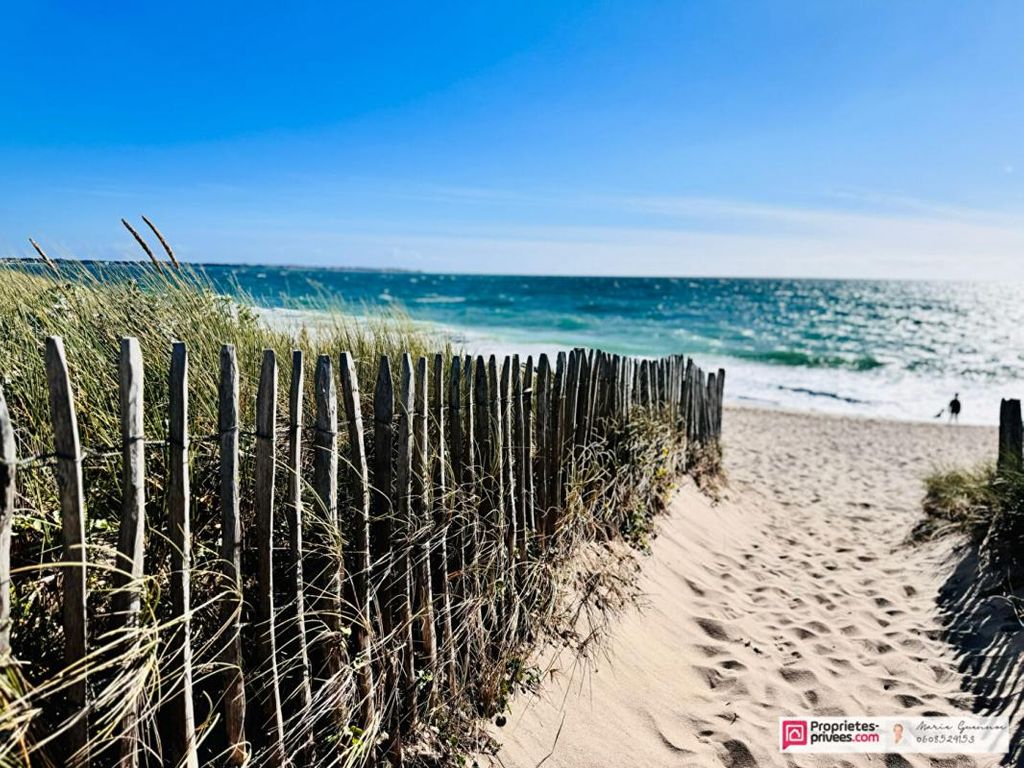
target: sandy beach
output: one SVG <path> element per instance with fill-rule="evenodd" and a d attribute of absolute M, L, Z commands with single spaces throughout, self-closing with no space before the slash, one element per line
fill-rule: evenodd
<path fill-rule="evenodd" d="M 615 624 L 603 658 L 585 668 L 559 658 L 540 697 L 519 696 L 505 726 L 493 732 L 504 745 L 493 764 L 507 768 L 617 766 L 849 766 L 966 766 L 999 764 L 999 757 L 920 755 L 821 755 L 784 758 L 778 751 L 778 717 L 795 714 L 850 715 L 998 714 L 1005 701 L 1020 698 L 1017 662 L 995 663 L 991 631 L 1013 619 L 996 606 L 984 606 L 988 629 L 976 636 L 956 612 L 966 601 L 965 547 L 955 538 L 915 544 L 907 540 L 921 513 L 922 477 L 935 468 L 970 465 L 995 455 L 995 429 L 874 420 L 731 408 L 725 416 L 724 437 L 728 486 L 716 504 L 688 484 L 677 492 L 641 573 L 642 605 L 628 610 Z"/>

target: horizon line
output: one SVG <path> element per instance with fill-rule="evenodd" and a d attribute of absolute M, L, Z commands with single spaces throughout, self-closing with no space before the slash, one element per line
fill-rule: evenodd
<path fill-rule="evenodd" d="M 391 274 L 403 274 L 484 277 L 626 280 L 774 281 L 841 282 L 874 282 L 935 283 L 984 283 L 999 282 L 1024 283 L 1024 279 L 986 278 L 967 279 L 940 277 L 925 278 L 909 277 L 873 277 L 839 276 L 833 277 L 786 275 L 704 275 L 669 274 L 649 275 L 607 274 L 579 274 L 524 272 L 490 272 L 427 270 L 405 267 L 378 267 L 334 265 L 291 264 L 268 262 L 233 262 L 193 260 L 176 256 L 180 264 L 197 267 L 238 268 L 271 268 L 276 269 Z M 88 265 L 93 264 L 151 266 L 152 262 L 146 259 L 117 259 L 49 257 L 55 263 Z M 46 267 L 38 256 L 0 256 L 0 267 L 20 261 Z M 161 265 L 170 265 L 170 261 L 161 261 Z"/>

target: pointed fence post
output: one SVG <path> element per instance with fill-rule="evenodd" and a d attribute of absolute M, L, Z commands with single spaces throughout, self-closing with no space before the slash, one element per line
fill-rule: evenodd
<path fill-rule="evenodd" d="M 721 439 L 723 417 L 724 401 L 725 370 L 720 368 L 716 377 L 717 391 L 717 400 L 716 439 Z"/>
<path fill-rule="evenodd" d="M 548 492 L 549 452 L 548 435 L 550 420 L 550 362 L 547 354 L 540 354 L 538 361 L 534 399 L 536 403 L 536 417 L 534 425 L 534 441 L 536 448 L 533 465 L 535 504 L 536 527 L 542 539 L 547 536 Z"/>
<path fill-rule="evenodd" d="M 433 588 L 431 569 L 431 556 L 434 528 L 430 481 L 431 473 L 428 432 L 429 408 L 429 382 L 427 358 L 420 356 L 416 364 L 413 421 L 413 451 L 411 513 L 411 529 L 413 533 L 412 563 L 414 634 L 416 653 L 416 668 L 425 688 L 424 712 L 429 712 L 435 701 L 436 687 L 427 681 L 438 677 Z"/>
<path fill-rule="evenodd" d="M 168 696 L 166 719 L 168 730 L 166 741 L 171 763 L 194 768 L 198 766 L 192 693 L 192 667 L 190 586 L 191 558 L 188 388 L 188 355 L 185 343 L 175 342 L 172 347 L 169 388 L 168 477 L 168 517 L 171 558 L 170 590 L 172 610 L 176 624 L 166 646 L 170 656 L 171 691 Z"/>
<path fill-rule="evenodd" d="M 560 514 L 564 514 L 569 483 L 573 474 L 575 462 L 575 434 L 579 415 L 578 411 L 580 380 L 582 369 L 582 356 L 576 349 L 569 354 L 567 369 L 561 432 L 560 459 L 562 463 L 559 485 Z"/>
<path fill-rule="evenodd" d="M 374 683 L 370 655 L 371 622 L 370 611 L 370 589 L 371 557 L 370 532 L 370 494 L 368 470 L 357 373 L 354 361 L 349 352 L 341 354 L 340 363 L 344 404 L 348 429 L 350 459 L 349 463 L 353 490 L 348 523 L 354 537 L 347 551 L 350 561 L 346 569 L 350 588 L 348 603 L 351 620 L 356 680 L 360 697 L 361 726 L 368 727 L 374 717 Z"/>
<path fill-rule="evenodd" d="M 449 396 L 452 464 L 455 484 L 455 529 L 451 540 L 455 549 L 455 567 L 458 573 L 452 588 L 456 598 L 457 623 L 453 625 L 461 682 L 467 682 L 475 650 L 475 630 L 479 625 L 479 606 L 474 601 L 474 575 L 471 571 L 476 555 L 476 513 L 472 499 L 475 454 L 474 439 L 472 374 L 472 358 L 467 356 L 463 359 L 456 357 L 452 360 L 449 384 Z"/>
<path fill-rule="evenodd" d="M 304 515 L 302 495 L 302 433 L 304 378 L 303 352 L 295 349 L 292 354 L 289 400 L 288 452 L 286 458 L 287 485 L 285 510 L 288 538 L 285 567 L 285 604 L 281 613 L 279 659 L 282 663 L 282 686 L 285 696 L 282 703 L 287 713 L 284 717 L 290 722 L 305 725 L 311 711 L 312 701 L 305 621 L 305 597 L 303 564 L 304 548 L 303 537 Z M 289 757 L 300 763 L 311 759 L 313 734 L 311 729 L 304 728 L 297 735 L 298 742 Z"/>
<path fill-rule="evenodd" d="M 578 358 L 579 364 L 579 373 L 576 415 L 573 424 L 576 434 L 570 433 L 570 439 L 574 447 L 573 456 L 574 463 L 579 459 L 579 449 L 585 445 L 588 437 L 589 421 L 591 366 L 587 354 L 579 354 Z"/>
<path fill-rule="evenodd" d="M 472 480 L 482 488 L 480 513 L 481 521 L 490 514 L 490 508 L 493 503 L 493 477 L 489 476 L 491 469 L 492 448 L 491 441 L 491 419 L 487 368 L 483 357 L 477 357 L 475 362 L 472 393 L 472 399 L 475 410 L 472 471 L 473 475 Z"/>
<path fill-rule="evenodd" d="M 502 487 L 500 494 L 502 524 L 504 535 L 506 558 L 506 572 L 510 581 L 514 578 L 514 565 L 516 554 L 518 507 L 518 495 L 515 477 L 513 439 L 514 441 L 514 426 L 512 422 L 511 382 L 513 361 L 506 355 L 502 363 L 500 377 L 498 403 L 498 410 L 501 427 L 501 446 L 499 456 L 501 468 Z"/>
<path fill-rule="evenodd" d="M 145 530 L 145 465 L 143 379 L 143 363 L 141 349 L 136 338 L 122 338 L 120 344 L 119 375 L 123 485 L 122 510 L 119 532 L 117 565 L 114 574 L 115 595 L 113 602 L 115 623 L 128 630 L 138 626 L 141 605 Z M 141 697 L 128 704 L 122 727 L 120 754 L 120 768 L 133 768 L 139 764 L 138 752 L 139 744 L 138 720 Z M 128 639 L 121 649 L 131 655 L 130 645 L 135 645 Z"/>
<path fill-rule="evenodd" d="M 484 538 L 490 537 L 493 541 L 497 567 L 501 569 L 505 559 L 503 546 L 505 525 L 505 490 L 504 441 L 505 425 L 502 412 L 502 399 L 500 391 L 500 376 L 498 363 L 495 354 L 488 357 L 486 373 L 488 389 L 487 418 L 489 425 L 489 442 L 485 466 L 486 477 L 490 479 L 491 493 L 489 505 L 489 518 L 485 520 Z"/>
<path fill-rule="evenodd" d="M 314 523 L 310 528 L 311 540 L 306 560 L 310 568 L 307 575 L 312 595 L 312 615 L 307 625 L 311 627 L 310 654 L 314 693 L 318 694 L 342 670 L 338 645 L 341 641 L 341 588 L 340 575 L 343 569 L 338 559 L 340 546 L 338 504 L 338 402 L 332 363 L 330 355 L 319 355 L 313 377 L 316 405 L 313 466 L 313 489 L 316 500 Z"/>
<path fill-rule="evenodd" d="M 10 589 L 11 585 L 10 558 L 12 524 L 15 502 L 15 487 L 17 460 L 16 445 L 13 428 L 2 387 L 0 387 L 0 674 L 3 674 L 7 667 L 12 661 L 12 650 L 10 642 L 11 621 L 10 614 Z"/>
<path fill-rule="evenodd" d="M 462 358 L 453 356 L 449 370 L 448 397 L 449 417 L 447 421 L 449 446 L 447 455 L 451 463 L 451 475 L 453 486 L 453 501 L 456 506 L 450 519 L 449 556 L 453 561 L 451 565 L 457 574 L 453 586 L 453 592 L 460 601 L 465 597 L 463 580 L 465 576 L 466 521 L 462 509 L 458 506 L 463 498 L 463 487 L 466 471 L 462 405 Z"/>
<path fill-rule="evenodd" d="M 396 486 L 398 535 L 393 539 L 397 548 L 393 570 L 393 595 L 397 595 L 400 613 L 399 638 L 400 680 L 399 691 L 405 706 L 402 728 L 403 737 L 414 730 L 418 719 L 418 706 L 413 635 L 412 588 L 412 546 L 413 516 L 411 500 L 412 494 L 413 426 L 415 376 L 410 353 L 405 353 L 402 357 L 397 436 Z"/>
<path fill-rule="evenodd" d="M 399 563 L 393 545 L 398 527 L 395 523 L 394 478 L 392 458 L 394 443 L 394 385 L 388 356 L 381 356 L 375 388 L 374 403 L 374 465 L 371 532 L 374 563 L 374 583 L 381 585 L 378 598 L 383 634 L 392 643 L 402 620 L 401 608 L 404 592 L 404 582 L 396 578 L 394 572 Z M 383 714 L 383 726 L 389 736 L 384 747 L 391 765 L 398 766 L 403 764 L 401 726 L 403 699 L 400 695 L 399 652 L 392 646 L 383 650 L 381 662 L 383 669 L 383 688 L 390 693 Z"/>
<path fill-rule="evenodd" d="M 534 365 L 532 356 L 527 356 L 523 372 L 522 389 L 523 420 L 522 439 L 522 463 L 525 486 L 525 496 L 523 516 L 527 528 L 533 535 L 536 531 L 536 509 L 533 432 L 534 412 Z M 524 557 L 526 552 L 524 548 Z"/>
<path fill-rule="evenodd" d="M 548 507 L 546 518 L 546 538 L 549 542 L 556 529 L 558 513 L 564 502 L 561 480 L 563 461 L 562 449 L 563 445 L 565 412 L 567 406 L 566 397 L 566 374 L 568 367 L 567 356 L 564 351 L 557 354 L 556 366 L 549 397 L 550 404 L 549 427 L 547 438 L 549 465 L 548 474 L 549 490 L 547 496 Z"/>
<path fill-rule="evenodd" d="M 440 353 L 433 358 L 432 373 L 432 415 L 433 433 L 436 437 L 432 454 L 433 504 L 434 534 L 429 552 L 436 622 L 435 633 L 440 675 L 450 693 L 455 694 L 457 690 L 451 608 L 450 579 L 454 527 L 452 521 L 450 486 L 446 445 L 446 393 L 444 383 L 444 358 Z M 434 689 L 440 691 L 440 685 Z"/>
<path fill-rule="evenodd" d="M 278 674 L 276 642 L 273 568 L 273 540 L 276 479 L 276 422 L 278 379 L 276 355 L 272 349 L 264 350 L 256 404 L 256 429 L 255 466 L 257 539 L 256 626 L 259 678 L 262 682 L 265 736 L 269 763 L 275 767 L 285 764 L 284 744 L 285 740 Z"/>
<path fill-rule="evenodd" d="M 70 765 L 88 765 L 90 760 L 88 732 L 87 670 L 81 665 L 87 653 L 87 555 L 85 543 L 85 501 L 82 474 L 82 457 L 76 413 L 64 347 L 61 337 L 47 337 L 45 358 L 56 459 L 56 474 L 60 498 L 64 566 L 62 570 L 63 582 L 62 618 L 64 635 L 64 662 L 67 669 L 75 668 L 66 690 L 66 699 L 73 711 L 72 722 L 64 737 L 66 763 Z"/>
<path fill-rule="evenodd" d="M 1020 472 L 1022 465 L 1022 447 L 1024 447 L 1024 434 L 1022 430 L 1021 403 L 1019 399 L 1002 399 L 1000 407 L 999 437 L 997 466 L 997 471 L 1001 473 L 1010 472 Z"/>
<path fill-rule="evenodd" d="M 510 474 L 514 481 L 516 524 L 515 531 L 517 552 L 519 559 L 525 559 L 527 551 L 527 539 L 530 526 L 527 522 L 529 515 L 527 508 L 527 478 L 533 473 L 527 469 L 527 454 L 526 445 L 527 439 L 522 372 L 518 356 L 514 356 L 511 371 L 511 406 L 510 410 L 511 430 L 511 447 L 510 456 L 513 460 L 513 468 Z"/>
<path fill-rule="evenodd" d="M 241 635 L 242 605 L 242 532 L 240 516 L 239 445 L 240 430 L 239 409 L 239 373 L 234 345 L 223 345 L 220 354 L 220 369 L 218 419 L 220 450 L 220 504 L 222 535 L 221 564 L 225 581 L 226 596 L 222 608 L 222 621 L 227 630 L 227 637 L 223 649 L 224 718 L 228 745 L 226 757 L 231 766 L 242 766 L 249 758 L 249 746 L 245 736 L 246 699 L 242 666 L 242 639 Z"/>
<path fill-rule="evenodd" d="M 464 398 L 465 406 L 465 419 L 463 431 L 464 440 L 463 457 L 464 474 L 463 479 L 463 484 L 471 484 L 477 474 L 474 469 L 477 450 L 475 442 L 473 356 L 467 355 L 463 358 L 462 371 L 462 379 L 459 397 Z"/>
<path fill-rule="evenodd" d="M 143 574 L 145 525 L 145 454 L 143 412 L 143 364 L 140 346 L 136 338 L 125 338 L 121 340 L 119 367 L 123 486 L 122 513 L 119 531 L 117 569 L 114 575 L 116 587 L 115 611 L 122 626 L 131 627 L 137 624 L 141 603 L 141 579 Z"/>

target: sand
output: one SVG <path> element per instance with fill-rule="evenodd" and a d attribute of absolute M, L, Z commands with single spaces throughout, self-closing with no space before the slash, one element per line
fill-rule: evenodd
<path fill-rule="evenodd" d="M 518 696 L 505 726 L 492 731 L 504 745 L 493 763 L 507 768 L 617 766 L 833 766 L 866 765 L 943 767 L 999 764 L 992 756 L 846 755 L 782 756 L 777 749 L 778 717 L 795 714 L 867 715 L 996 713 L 1020 697 L 1019 666 L 990 663 L 1000 642 L 967 628 L 963 642 L 954 642 L 970 577 L 967 548 L 955 537 L 921 544 L 907 539 L 920 514 L 921 478 L 936 467 L 970 465 L 993 456 L 997 440 L 991 428 L 906 423 L 730 408 L 725 416 L 724 439 L 728 488 L 717 504 L 686 483 L 674 497 L 640 577 L 645 600 L 616 620 L 602 659 L 585 670 L 563 657 L 539 697 Z M 1000 609 L 981 602 L 970 621 L 981 621 Z M 989 703 L 974 694 L 999 689 Z"/>

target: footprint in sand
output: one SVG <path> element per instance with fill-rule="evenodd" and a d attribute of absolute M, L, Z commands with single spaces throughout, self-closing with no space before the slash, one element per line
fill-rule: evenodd
<path fill-rule="evenodd" d="M 783 668 L 779 670 L 780 676 L 788 683 L 799 685 L 811 685 L 817 683 L 818 679 L 816 675 L 809 670 L 798 668 Z"/>
<path fill-rule="evenodd" d="M 724 742 L 722 746 L 725 748 L 726 752 L 722 759 L 722 764 L 728 768 L 758 768 L 758 763 L 753 756 L 746 744 L 739 740 L 731 739 Z"/>
<path fill-rule="evenodd" d="M 735 659 L 726 659 L 718 662 L 718 665 L 723 668 L 732 671 L 744 671 L 748 668 L 743 663 Z"/>
<path fill-rule="evenodd" d="M 715 640 L 728 642 L 730 638 L 722 624 L 714 619 L 704 618 L 697 618 L 695 621 L 705 634 Z"/>

